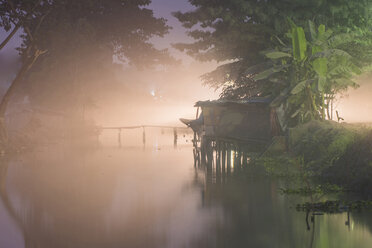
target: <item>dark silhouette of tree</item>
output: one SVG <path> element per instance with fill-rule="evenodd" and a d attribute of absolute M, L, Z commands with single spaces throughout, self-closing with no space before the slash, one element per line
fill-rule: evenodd
<path fill-rule="evenodd" d="M 262 51 L 273 48 L 273 43 L 277 42 L 276 37 L 285 40 L 287 32 L 290 28 L 288 17 L 299 26 L 306 27 L 309 19 L 317 25 L 323 24 L 328 28 L 332 29 L 336 34 L 349 32 L 355 30 L 369 31 L 372 19 L 372 4 L 370 0 L 353 1 L 341 0 L 329 1 L 299 0 L 289 1 L 285 0 L 279 1 L 237 0 L 231 1 L 217 0 L 213 1 L 193 0 L 189 2 L 196 8 L 188 12 L 177 12 L 173 14 L 189 31 L 189 35 L 196 40 L 190 44 L 175 44 L 175 47 L 202 61 L 209 61 L 214 60 L 223 64 L 214 71 L 203 76 L 204 82 L 209 85 L 216 88 L 224 87 L 222 97 L 232 98 L 256 96 L 261 94 L 266 86 L 254 81 L 252 75 L 262 70 L 259 66 L 254 70 L 246 70 L 254 65 L 258 65 L 266 60 L 261 54 Z M 351 42 L 342 48 L 357 58 L 360 66 L 368 65 L 372 60 L 370 55 L 365 51 L 366 46 Z"/>
<path fill-rule="evenodd" d="M 16 90 L 22 83 L 22 88 L 28 90 L 35 99 L 42 101 L 46 99 L 69 103 L 70 108 L 75 103 L 82 101 L 76 99 L 79 93 L 82 98 L 87 97 L 82 93 L 83 89 L 82 85 L 95 81 L 103 80 L 102 75 L 107 76 L 113 63 L 113 59 L 141 67 L 151 66 L 155 64 L 165 64 L 174 62 L 166 50 L 157 50 L 150 41 L 152 37 L 165 35 L 170 28 L 162 18 L 154 18 L 152 10 L 145 7 L 152 1 L 148 0 L 75 0 L 7 1 L 0 1 L 0 26 L 8 31 L 22 29 L 22 45 L 18 48 L 22 61 L 22 66 L 5 95 L 0 104 L 0 112 L 2 135 L 2 140 L 6 140 L 6 133 L 4 127 L 4 118 L 8 103 Z"/>
<path fill-rule="evenodd" d="M 28 21 L 36 11 L 42 1 L 42 0 L 17 1 L 8 0 L 2 0 L 0 3 L 0 27 L 4 28 L 5 31 L 11 31 L 7 36 L 0 44 L 0 50 L 5 47 L 8 42 L 10 41 L 20 28 L 22 28 L 26 31 L 30 31 L 27 27 Z"/>

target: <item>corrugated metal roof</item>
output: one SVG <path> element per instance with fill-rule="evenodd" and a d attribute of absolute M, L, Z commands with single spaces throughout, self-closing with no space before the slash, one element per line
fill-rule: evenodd
<path fill-rule="evenodd" d="M 214 105 L 223 105 L 221 106 L 228 105 L 240 105 L 259 104 L 266 104 L 266 105 L 270 104 L 272 100 L 271 98 L 263 97 L 255 97 L 257 98 L 252 98 L 237 100 L 231 100 L 221 99 L 215 100 L 209 101 L 211 100 L 205 101 L 199 101 L 195 103 L 195 107 L 209 106 Z"/>

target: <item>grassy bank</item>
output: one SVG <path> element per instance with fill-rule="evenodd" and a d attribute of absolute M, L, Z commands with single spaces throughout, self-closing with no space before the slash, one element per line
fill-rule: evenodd
<path fill-rule="evenodd" d="M 345 190 L 349 190 L 372 195 L 372 129 L 363 125 L 339 124 L 335 122 L 325 121 L 314 121 L 290 130 L 287 143 L 289 152 L 285 153 L 273 151 L 265 152 L 267 153 L 256 161 L 264 166 L 269 173 L 284 176 L 300 176 L 317 181 L 323 184 L 335 184 L 340 186 Z"/>

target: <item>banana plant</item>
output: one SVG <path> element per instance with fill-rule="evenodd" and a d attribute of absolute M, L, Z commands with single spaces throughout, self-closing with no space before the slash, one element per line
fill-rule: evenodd
<path fill-rule="evenodd" d="M 254 78 L 258 83 L 261 81 L 266 83 L 268 87 L 267 93 L 272 95 L 275 99 L 272 103 L 273 107 L 283 104 L 287 114 L 287 119 L 295 125 L 313 119 L 326 119 L 326 112 L 329 120 L 332 116 L 329 113 L 330 103 L 338 92 L 357 85 L 352 79 L 354 75 L 360 74 L 360 70 L 353 62 L 353 58 L 346 52 L 338 48 L 342 43 L 342 40 L 330 30 L 323 25 L 319 25 L 316 29 L 313 22 L 309 21 L 307 36 L 304 29 L 295 25 L 290 19 L 289 21 L 291 28 L 286 36 L 289 40 L 290 46 L 277 37 L 273 37 L 277 45 L 272 49 L 263 53 L 267 60 L 267 69 L 256 74 Z M 347 42 L 348 38 L 343 40 Z"/>

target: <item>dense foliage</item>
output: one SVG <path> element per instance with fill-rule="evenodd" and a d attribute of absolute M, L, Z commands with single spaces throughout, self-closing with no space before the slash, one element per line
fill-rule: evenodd
<path fill-rule="evenodd" d="M 277 44 L 273 49 L 261 52 L 266 57 L 266 61 L 254 67 L 248 68 L 248 71 L 254 71 L 258 68 L 267 67 L 253 77 L 258 84 L 262 82 L 261 95 L 266 96 L 272 96 L 276 97 L 272 103 L 272 106 L 281 106 L 285 109 L 287 124 L 291 126 L 316 119 L 325 119 L 327 114 L 327 119 L 332 119 L 333 107 L 333 101 L 335 96 L 346 90 L 350 87 L 357 87 L 357 83 L 352 80 L 354 76 L 360 74 L 361 70 L 357 65 L 358 61 L 348 53 L 342 49 L 344 44 L 351 41 L 356 42 L 363 42 L 363 33 L 356 32 L 334 35 L 331 29 L 327 29 L 323 24 L 316 28 L 313 22 L 309 21 L 308 26 L 309 33 L 307 38 L 303 28 L 297 26 L 289 20 L 293 26 L 287 34 L 288 39 L 283 41 L 276 36 Z"/>
<path fill-rule="evenodd" d="M 346 125 L 342 126 L 331 122 L 311 122 L 292 130 L 291 140 L 292 150 L 292 154 L 303 159 L 301 165 L 308 175 L 320 178 L 325 182 L 335 184 L 342 186 L 346 189 L 355 190 L 360 192 L 364 192 L 370 195 L 372 193 L 371 189 L 372 166 L 371 162 L 372 156 L 372 132 L 370 128 L 363 127 L 355 125 Z"/>
<path fill-rule="evenodd" d="M 128 59 L 135 63 L 139 64 L 150 63 L 156 61 L 160 58 L 164 57 L 164 51 L 157 51 L 149 41 L 152 36 L 162 36 L 167 33 L 170 27 L 165 24 L 165 19 L 153 17 L 153 11 L 145 7 L 150 4 L 150 0 L 119 1 L 87 0 L 72 1 L 68 0 L 61 1 L 33 0 L 22 1 L 16 0 L 0 0 L 0 28 L 9 31 L 19 25 L 21 26 L 24 32 L 22 51 L 28 47 L 31 41 L 35 41 L 40 49 L 49 49 L 48 52 L 53 52 L 57 50 L 65 50 L 66 46 L 74 43 L 76 48 L 84 42 L 89 42 L 89 44 L 104 45 L 114 54 L 121 59 Z M 43 18 L 42 23 L 39 17 Z M 142 54 L 137 52 L 142 50 Z"/>
<path fill-rule="evenodd" d="M 41 49 L 49 51 L 31 71 L 30 84 L 28 89 L 32 99 L 43 105 L 52 103 L 54 108 L 65 109 L 75 103 L 77 108 L 81 107 L 89 96 L 89 92 L 97 92 L 97 84 L 104 88 L 114 81 L 113 76 L 115 68 L 113 64 L 113 57 L 118 61 L 129 63 L 142 67 L 149 66 L 160 63 L 169 63 L 173 61 L 165 50 L 158 50 L 148 41 L 155 36 L 162 36 L 168 32 L 169 28 L 165 23 L 165 19 L 158 19 L 153 16 L 153 11 L 144 7 L 151 1 L 126 1 L 81 0 L 77 1 L 55 1 L 48 15 L 40 27 L 38 45 Z M 24 47 L 26 47 L 30 37 L 25 37 Z"/>
<path fill-rule="evenodd" d="M 370 29 L 372 10 L 372 1 L 368 0 L 356 1 L 339 0 L 335 1 L 319 1 L 307 0 L 285 1 L 271 1 L 243 0 L 225 1 L 221 0 L 213 1 L 194 0 L 190 2 L 196 9 L 185 13 L 178 12 L 174 14 L 190 31 L 189 35 L 195 39 L 195 43 L 187 44 L 175 44 L 176 47 L 201 60 L 215 60 L 223 64 L 213 71 L 203 76 L 204 82 L 210 86 L 224 89 L 221 97 L 238 98 L 262 95 L 270 86 L 266 85 L 265 81 L 257 82 L 253 77 L 260 68 L 255 71 L 246 69 L 265 61 L 267 59 L 260 53 L 267 50 L 276 48 L 278 40 L 286 41 L 288 31 L 291 27 L 288 21 L 288 17 L 300 27 L 308 27 L 308 20 L 313 21 L 316 26 L 322 24 L 328 29 L 332 29 L 335 34 L 351 35 L 351 33 L 358 32 L 363 38 L 355 40 L 350 39 L 338 47 L 358 60 L 352 62 L 361 68 L 369 65 L 372 60 L 370 44 L 357 41 L 366 41 L 371 39 Z M 275 88 L 273 94 L 277 94 Z"/>
<path fill-rule="evenodd" d="M 259 165 L 264 166 L 267 172 L 272 175 L 290 177 L 301 178 L 301 185 L 299 189 L 284 190 L 285 193 L 321 193 L 341 190 L 329 185 L 338 185 L 344 190 L 350 190 L 359 192 L 363 192 L 369 195 L 372 194 L 372 183 L 371 179 L 372 175 L 372 128 L 359 125 L 345 124 L 339 124 L 329 121 L 311 121 L 305 124 L 300 125 L 295 128 L 290 129 L 288 144 L 289 152 L 287 153 L 272 151 L 265 152 L 265 154 L 255 161 Z M 315 188 L 308 186 L 312 186 L 315 182 Z"/>
<path fill-rule="evenodd" d="M 151 1 L 147 0 L 36 0 L 0 0 L 0 27 L 11 33 L 21 31 L 22 46 L 18 48 L 22 62 L 21 68 L 2 100 L 0 106 L 0 140 L 6 139 L 3 122 L 8 103 L 15 93 L 27 95 L 32 106 L 38 106 L 62 113 L 67 116 L 66 120 L 74 120 L 82 125 L 86 108 L 94 105 L 94 95 L 115 85 L 115 72 L 118 67 L 117 63 L 131 64 L 140 67 L 173 63 L 174 61 L 166 50 L 156 49 L 151 42 L 151 38 L 165 35 L 170 29 L 165 19 L 154 17 L 153 11 L 147 8 Z"/>

